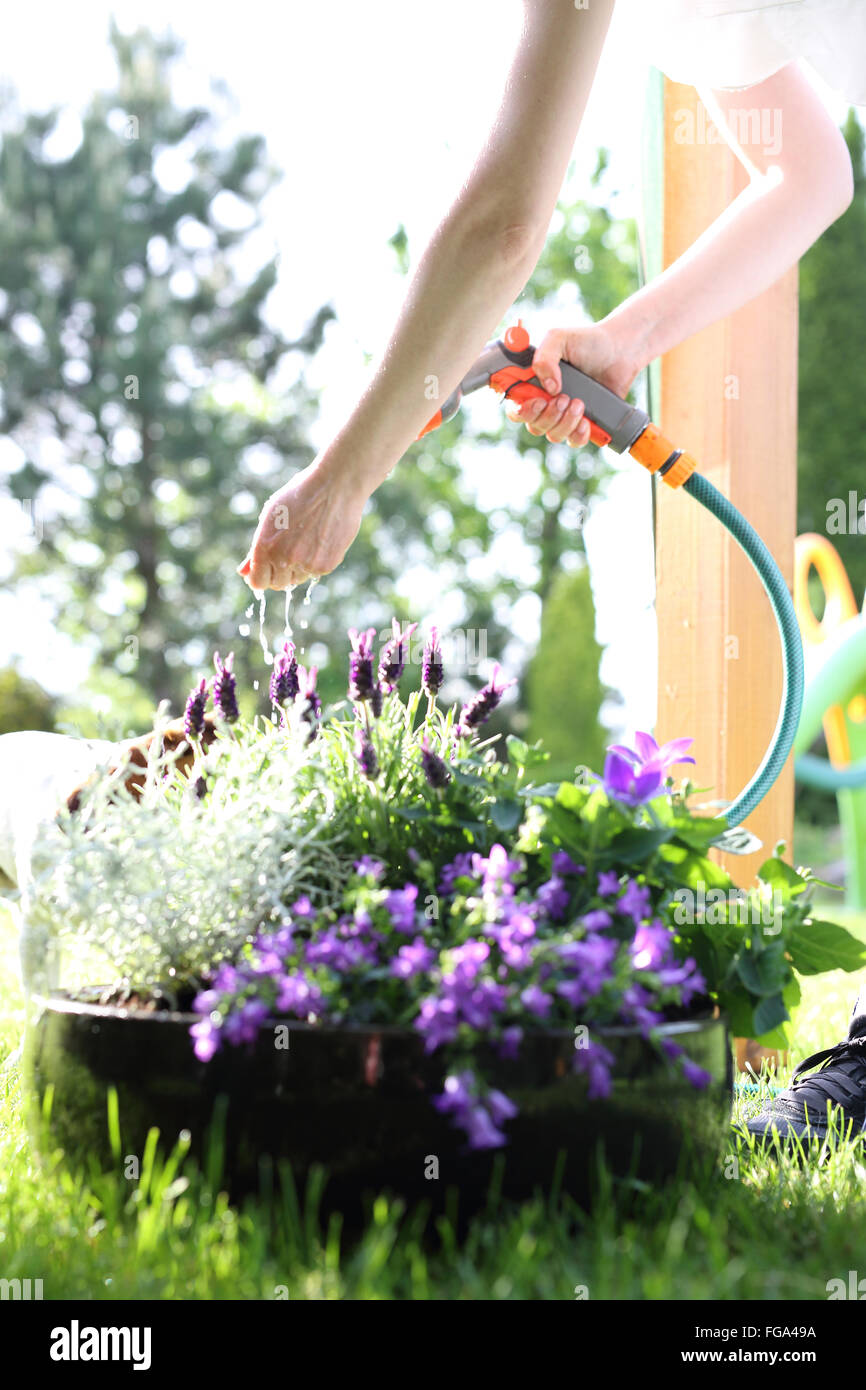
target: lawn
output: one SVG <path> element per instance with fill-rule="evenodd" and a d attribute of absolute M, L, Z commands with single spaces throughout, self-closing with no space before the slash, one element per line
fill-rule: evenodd
<path fill-rule="evenodd" d="M 15 949 L 7 918 L 0 916 L 0 1082 L 5 1100 L 0 1136 L 0 1277 L 42 1278 L 45 1299 L 537 1299 L 827 1299 L 827 1282 L 859 1267 L 866 1221 L 866 1163 L 861 1141 L 835 1143 L 821 1164 L 767 1158 L 733 1138 L 716 1168 L 656 1189 L 602 1180 L 591 1214 L 540 1200 L 479 1217 L 460 1241 L 448 1219 L 424 1235 L 423 1218 L 381 1198 L 373 1205 L 363 1237 L 348 1242 L 333 1218 L 324 1230 L 311 1206 L 302 1211 L 289 1198 L 234 1209 L 199 1177 L 170 1162 L 164 1167 L 146 1164 L 137 1185 L 111 1173 L 72 1177 L 59 1154 L 38 1163 L 25 1132 L 18 1065 L 12 1056 L 20 1037 L 24 1009 L 14 969 Z M 836 974 L 805 981 L 793 1061 L 844 1036 L 854 985 L 850 976 Z M 836 909 L 838 919 L 866 938 L 866 920 Z M 756 1106 L 755 1096 L 740 1095 L 737 1107 Z"/>

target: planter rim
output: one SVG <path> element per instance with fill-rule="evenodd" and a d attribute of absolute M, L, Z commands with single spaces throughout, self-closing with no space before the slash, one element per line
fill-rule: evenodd
<path fill-rule="evenodd" d="M 75 999 L 65 992 L 57 992 L 48 995 L 32 994 L 29 1002 L 38 1015 L 45 1012 L 82 1015 L 103 1020 L 130 1020 L 160 1024 L 174 1023 L 190 1026 L 201 1021 L 203 1014 L 170 1010 L 144 1010 L 132 1006 L 91 1004 Z M 259 1027 L 286 1026 L 290 1032 L 363 1037 L 384 1036 L 420 1037 L 412 1027 L 392 1024 L 360 1025 L 312 1024 L 295 1019 L 276 1016 L 263 1019 Z M 725 1024 L 724 1014 L 706 1011 L 692 1018 L 665 1022 L 658 1029 L 666 1034 L 688 1034 L 701 1031 L 707 1023 Z M 635 1025 L 597 1025 L 591 1030 L 601 1037 L 642 1036 Z M 574 1031 L 566 1029 L 546 1030 L 525 1028 L 523 1036 L 534 1038 L 571 1039 Z"/>

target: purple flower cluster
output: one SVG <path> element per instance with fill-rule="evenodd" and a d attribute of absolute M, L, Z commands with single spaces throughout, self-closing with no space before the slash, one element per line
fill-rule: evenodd
<path fill-rule="evenodd" d="M 458 735 L 469 736 L 483 723 L 487 721 L 500 702 L 503 694 L 515 681 L 501 681 L 501 667 L 496 663 L 490 680 L 462 709 L 457 726 Z"/>
<path fill-rule="evenodd" d="M 275 659 L 270 681 L 270 698 L 273 706 L 283 706 L 294 701 L 300 690 L 300 684 L 294 644 L 286 640 L 282 650 Z"/>
<path fill-rule="evenodd" d="M 517 1114 L 517 1107 L 500 1091 L 493 1089 L 482 1090 L 474 1073 L 470 1070 L 447 1076 L 443 1091 L 432 1103 L 440 1112 L 448 1115 L 467 1135 L 470 1149 L 476 1150 L 501 1147 L 507 1140 L 502 1128 L 503 1124 Z"/>
<path fill-rule="evenodd" d="M 186 703 L 184 718 L 184 730 L 187 738 L 200 738 L 205 725 L 205 713 L 209 697 L 207 682 L 203 677 L 199 684 L 191 692 Z"/>
<path fill-rule="evenodd" d="M 214 701 L 215 707 L 226 722 L 235 723 L 239 717 L 236 689 L 236 678 L 232 670 L 234 653 L 230 653 L 223 663 L 218 652 L 214 654 L 215 675 L 214 680 Z"/>

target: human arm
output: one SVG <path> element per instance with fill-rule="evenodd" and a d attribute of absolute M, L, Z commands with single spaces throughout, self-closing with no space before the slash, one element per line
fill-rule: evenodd
<path fill-rule="evenodd" d="M 523 27 L 497 116 L 469 175 L 419 261 L 392 334 L 365 392 L 330 445 L 265 504 L 249 555 L 239 570 L 254 589 L 281 588 L 335 568 L 357 532 L 364 504 L 409 447 L 440 402 L 453 390 L 529 277 L 542 248 L 590 90 L 615 0 L 593 0 L 588 9 L 577 8 L 571 0 L 523 0 Z M 439 386 L 435 396 L 430 395 L 430 382 Z"/>
<path fill-rule="evenodd" d="M 563 357 L 624 396 L 638 372 L 651 361 L 701 329 L 737 310 L 775 282 L 850 205 L 853 185 L 850 156 L 842 134 L 798 63 L 790 63 L 766 80 L 745 90 L 700 93 L 705 105 L 750 176 L 749 184 L 683 255 L 596 325 L 551 331 L 538 346 L 535 369 L 561 385 L 556 363 Z M 566 413 L 561 397 L 558 403 L 533 402 L 509 411 L 535 434 L 580 445 L 587 443 L 588 431 L 579 403 Z M 744 132 L 736 114 L 745 110 L 769 117 L 772 139 L 766 141 L 767 129 Z M 745 134 L 757 134 L 757 140 L 737 140 Z"/>

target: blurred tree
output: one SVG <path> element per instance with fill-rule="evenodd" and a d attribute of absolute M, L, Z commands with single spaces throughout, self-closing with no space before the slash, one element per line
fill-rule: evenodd
<path fill-rule="evenodd" d="M 37 682 L 22 676 L 15 666 L 0 669 L 0 734 L 33 729 L 53 732 L 56 726 L 57 701 L 44 690 Z"/>
<path fill-rule="evenodd" d="M 526 691 L 529 713 L 527 737 L 531 743 L 540 738 L 551 757 L 543 772 L 552 780 L 573 778 L 576 765 L 583 764 L 597 771 L 602 766 L 607 735 L 597 716 L 607 692 L 598 675 L 601 649 L 595 638 L 595 615 L 588 568 L 584 562 L 577 570 L 559 572 L 552 582 L 543 610 L 540 642 L 527 670 Z"/>
<path fill-rule="evenodd" d="M 0 426 L 19 447 L 21 463 L 9 480 L 11 490 L 39 520 L 39 540 L 22 559 L 17 577 L 48 574 L 63 629 L 95 638 L 102 664 L 137 679 L 152 699 L 183 697 L 190 664 L 200 664 L 213 647 L 235 646 L 240 608 L 248 599 L 233 570 L 243 555 L 262 500 L 290 468 L 313 457 L 304 437 L 313 402 L 299 381 L 285 409 L 276 410 L 266 386 L 286 351 L 313 352 L 331 311 L 323 308 L 302 339 L 290 343 L 267 324 L 264 310 L 277 273 L 276 260 L 240 269 L 240 254 L 274 177 L 259 136 L 228 139 L 210 110 L 177 108 L 170 89 L 177 44 L 142 31 L 125 36 L 112 26 L 111 39 L 119 71 L 116 91 L 95 95 L 84 114 L 78 148 L 61 159 L 53 155 L 59 112 L 21 117 L 6 108 L 0 162 Z M 254 654 L 238 651 L 240 666 Z"/>
<path fill-rule="evenodd" d="M 843 129 L 853 162 L 855 186 L 853 204 L 813 245 L 800 262 L 799 315 L 798 529 L 827 534 L 846 564 L 858 604 L 866 591 L 866 552 L 862 536 L 866 533 L 866 489 L 863 484 L 866 455 L 866 395 L 862 388 L 862 365 L 866 357 L 866 175 L 864 168 L 864 132 L 854 111 L 850 110 Z M 832 520 L 837 509 L 827 510 L 832 499 L 843 499 L 846 528 L 838 533 Z M 855 493 L 858 530 L 848 527 L 849 493 Z"/>

